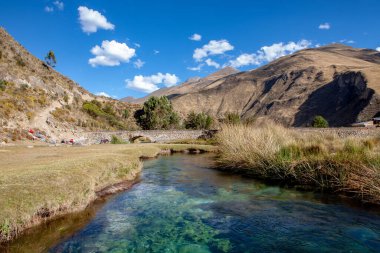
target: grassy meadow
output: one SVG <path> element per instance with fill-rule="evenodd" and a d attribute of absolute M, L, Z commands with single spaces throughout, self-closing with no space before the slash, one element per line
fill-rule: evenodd
<path fill-rule="evenodd" d="M 163 150 L 170 150 L 178 152 L 192 149 L 208 151 L 214 151 L 215 147 L 202 145 L 160 144 L 131 144 L 127 145 L 97 145 L 82 147 L 69 146 L 55 147 L 40 147 L 28 148 L 24 146 L 9 147 L 0 149 L 0 242 L 10 240 L 27 228 L 54 217 L 83 209 L 96 199 L 98 192 L 112 185 L 128 180 L 134 180 L 141 169 L 140 157 L 155 157 Z"/>
<path fill-rule="evenodd" d="M 249 174 L 255 177 L 266 180 L 284 183 L 291 186 L 343 193 L 364 202 L 380 204 L 380 137 L 369 137 L 365 138 L 353 137 L 340 138 L 336 135 L 331 133 L 305 132 L 294 129 L 288 129 L 269 122 L 258 125 L 224 125 L 217 137 L 220 152 L 218 161 L 221 166 Z"/>

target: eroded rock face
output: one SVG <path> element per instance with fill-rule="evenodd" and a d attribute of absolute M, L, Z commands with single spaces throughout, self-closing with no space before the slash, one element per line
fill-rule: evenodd
<path fill-rule="evenodd" d="M 321 115 L 327 119 L 331 126 L 341 126 L 348 125 L 354 122 L 370 118 L 375 115 L 363 112 L 369 105 L 375 94 L 373 89 L 368 88 L 367 81 L 361 72 L 348 72 L 336 75 L 333 81 L 321 87 L 313 92 L 300 107 L 298 112 L 295 116 L 294 126 L 304 126 L 309 124 L 315 115 Z"/>

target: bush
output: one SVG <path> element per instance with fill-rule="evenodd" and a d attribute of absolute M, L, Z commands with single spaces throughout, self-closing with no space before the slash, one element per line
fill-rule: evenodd
<path fill-rule="evenodd" d="M 324 118 L 321 116 L 319 115 L 315 117 L 312 123 L 312 126 L 316 128 L 325 128 L 329 127 L 328 121 Z"/>
<path fill-rule="evenodd" d="M 8 86 L 8 82 L 4 80 L 1 80 L 0 83 L 0 91 L 5 91 L 6 87 Z"/>
<path fill-rule="evenodd" d="M 63 98 L 64 102 L 67 103 L 68 103 L 69 99 L 69 97 L 67 93 L 65 91 Z"/>
<path fill-rule="evenodd" d="M 122 139 L 119 137 L 115 135 L 112 135 L 111 140 L 111 144 L 125 144 L 128 142 L 126 142 Z"/>
<path fill-rule="evenodd" d="M 240 115 L 237 113 L 233 113 L 229 112 L 225 114 L 224 123 L 229 124 L 239 124 L 241 121 Z"/>
<path fill-rule="evenodd" d="M 16 59 L 16 64 L 21 67 L 25 67 L 26 65 L 26 64 L 23 60 L 19 54 L 15 59 Z"/>
<path fill-rule="evenodd" d="M 155 96 L 149 98 L 144 104 L 143 109 L 136 112 L 135 116 L 138 123 L 143 129 L 168 129 L 175 128 L 179 126 L 180 118 L 177 113 L 174 112 L 172 105 L 168 98 L 164 96 L 160 97 L 153 97 Z"/>
<path fill-rule="evenodd" d="M 130 111 L 127 109 L 126 108 L 123 112 L 123 115 L 124 119 L 128 119 L 130 116 Z"/>
<path fill-rule="evenodd" d="M 213 118 L 209 115 L 205 113 L 201 112 L 203 113 L 196 114 L 195 112 L 191 112 L 187 117 L 185 121 L 185 128 L 190 129 L 210 129 L 211 126 L 213 122 Z"/>
<path fill-rule="evenodd" d="M 97 117 L 105 115 L 104 114 L 104 112 L 98 106 L 98 105 L 92 102 L 84 102 L 82 107 L 87 113 L 93 117 Z"/>

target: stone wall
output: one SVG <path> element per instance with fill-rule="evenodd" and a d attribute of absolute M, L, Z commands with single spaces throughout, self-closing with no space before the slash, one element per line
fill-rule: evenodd
<path fill-rule="evenodd" d="M 83 137 L 91 144 L 100 143 L 100 140 L 105 139 L 111 140 L 111 137 L 114 135 L 119 137 L 124 140 L 128 141 L 134 138 L 141 136 L 149 138 L 153 142 L 164 142 L 176 140 L 194 139 L 198 138 L 206 133 L 206 131 L 200 130 L 139 130 L 137 131 L 126 131 L 104 132 L 97 132 L 85 133 Z"/>
<path fill-rule="evenodd" d="M 340 137 L 342 137 L 342 138 L 351 136 L 354 137 L 373 137 L 377 136 L 380 137 L 380 128 L 372 127 L 344 127 L 340 128 L 292 128 L 297 131 L 308 132 L 318 132 L 324 134 L 335 134 Z"/>

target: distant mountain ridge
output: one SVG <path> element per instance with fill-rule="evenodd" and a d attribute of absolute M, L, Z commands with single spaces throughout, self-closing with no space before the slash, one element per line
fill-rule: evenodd
<path fill-rule="evenodd" d="M 346 126 L 355 122 L 368 120 L 380 114 L 380 53 L 374 50 L 366 49 L 359 49 L 339 44 L 332 44 L 326 46 L 301 50 L 291 55 L 282 57 L 266 65 L 252 71 L 240 72 L 231 68 L 226 68 L 196 82 L 186 82 L 178 86 L 159 90 L 135 102 L 141 103 L 148 97 L 154 95 L 165 95 L 169 97 L 177 111 L 184 116 L 192 111 L 209 113 L 219 118 L 223 118 L 226 112 L 236 112 L 243 118 L 259 118 L 266 117 L 289 126 L 308 126 L 316 115 L 321 115 L 327 119 L 332 126 Z"/>
<path fill-rule="evenodd" d="M 191 78 L 185 82 L 179 85 L 167 88 L 163 88 L 153 92 L 142 98 L 138 98 L 128 97 L 121 99 L 121 101 L 139 104 L 142 104 L 152 96 L 167 96 L 170 98 L 183 94 L 200 90 L 204 87 L 213 82 L 226 76 L 238 73 L 239 71 L 231 67 L 226 67 L 222 69 L 207 76 L 203 78 L 197 77 Z"/>

